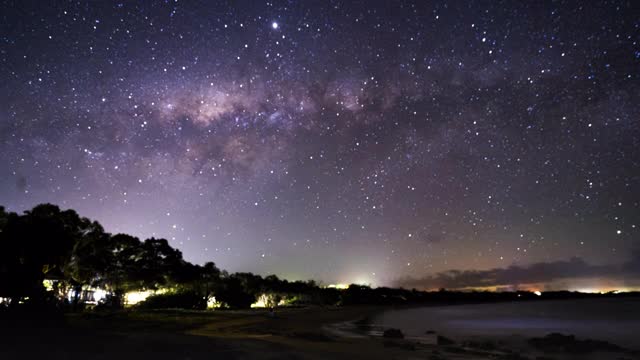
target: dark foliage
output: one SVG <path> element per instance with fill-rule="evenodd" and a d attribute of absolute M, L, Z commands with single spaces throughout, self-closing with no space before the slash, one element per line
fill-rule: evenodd
<path fill-rule="evenodd" d="M 142 306 L 150 308 L 169 307 L 173 308 L 202 309 L 206 307 L 206 299 L 214 297 L 229 308 L 246 309 L 263 294 L 268 294 L 272 307 L 285 297 L 290 305 L 359 305 L 450 304 L 507 301 L 530 301 L 542 298 L 530 292 L 454 292 L 443 290 L 434 292 L 354 285 L 345 290 L 321 287 L 313 281 L 299 281 L 291 282 L 273 275 L 263 277 L 250 273 L 228 273 L 219 269 L 211 261 L 202 265 L 192 264 L 184 260 L 180 251 L 171 247 L 167 240 L 152 238 L 144 240 L 125 234 L 112 235 L 106 232 L 99 223 L 79 216 L 74 210 L 61 210 L 57 205 L 41 204 L 21 215 L 5 211 L 4 207 L 0 207 L 0 297 L 11 299 L 0 306 L 5 311 L 19 307 L 81 310 L 84 299 L 80 296 L 87 287 L 101 287 L 110 292 L 97 308 L 118 308 L 123 306 L 124 294 L 129 291 L 148 290 L 170 287 L 174 293 L 150 297 Z M 556 299 L 603 296 L 633 296 L 638 294 L 587 294 L 567 292 L 545 292 L 543 299 Z M 42 282 L 49 279 L 51 288 L 46 291 Z M 69 290 L 75 290 L 76 298 L 68 299 Z"/>
<path fill-rule="evenodd" d="M 245 276 L 237 276 L 235 275 L 225 279 L 220 287 L 220 291 L 216 293 L 218 300 L 224 303 L 231 308 L 240 309 L 248 309 L 256 300 L 256 295 L 251 293 L 254 288 L 248 288 L 252 285 L 254 286 L 258 284 L 250 284 L 246 283 L 247 280 Z"/>

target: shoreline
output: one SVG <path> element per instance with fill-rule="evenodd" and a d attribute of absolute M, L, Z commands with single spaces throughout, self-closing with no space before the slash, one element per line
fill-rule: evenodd
<path fill-rule="evenodd" d="M 66 317 L 64 323 L 56 327 L 47 326 L 37 327 L 24 324 L 16 330 L 10 326 L 3 330 L 11 330 L 3 339 L 8 344 L 0 348 L 0 358 L 13 358 L 84 359 L 90 354 L 93 359 L 139 359 L 142 354 L 158 360 L 181 358 L 194 360 L 215 358 L 234 359 L 346 359 L 424 359 L 441 360 L 502 359 L 507 360 L 572 359 L 566 352 L 549 354 L 526 346 L 526 339 L 505 339 L 513 341 L 497 341 L 489 336 L 482 336 L 472 341 L 445 341 L 439 337 L 448 334 L 431 333 L 424 337 L 384 338 L 380 326 L 373 334 L 371 320 L 385 311 L 409 309 L 416 306 L 389 307 L 378 306 L 280 308 L 273 317 L 265 310 L 204 312 L 168 310 L 156 311 L 130 311 L 111 313 L 72 314 Z M 579 355 L 579 359 L 594 359 L 611 358 L 640 359 L 640 354 L 627 352 L 610 353 L 608 358 L 601 351 Z"/>

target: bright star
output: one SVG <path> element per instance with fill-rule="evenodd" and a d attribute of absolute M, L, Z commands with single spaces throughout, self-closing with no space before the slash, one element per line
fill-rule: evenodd
<path fill-rule="evenodd" d="M 272 28 L 274 29 L 278 29 L 279 25 L 278 23 L 274 21 L 273 23 L 272 21 Z"/>

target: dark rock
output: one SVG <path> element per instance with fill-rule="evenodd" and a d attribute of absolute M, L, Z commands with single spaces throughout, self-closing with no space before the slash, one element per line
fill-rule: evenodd
<path fill-rule="evenodd" d="M 404 335 L 401 330 L 393 328 L 392 328 L 385 330 L 383 333 L 383 337 L 387 338 L 402 339 L 404 338 Z"/>
<path fill-rule="evenodd" d="M 453 340 L 440 335 L 438 335 L 437 338 L 437 344 L 440 345 L 444 346 L 451 345 L 455 344 L 455 340 L 454 342 Z"/>
<path fill-rule="evenodd" d="M 604 341 L 588 339 L 584 340 L 578 340 L 572 335 L 565 335 L 557 333 L 552 333 L 540 338 L 533 338 L 528 341 L 530 345 L 541 350 L 548 352 L 580 353 L 582 354 L 601 351 L 604 352 L 617 352 L 624 351 L 624 349 L 614 344 Z"/>
<path fill-rule="evenodd" d="M 468 341 L 461 344 L 464 346 L 482 350 L 489 351 L 493 351 L 498 349 L 498 346 L 494 343 L 490 341 Z"/>

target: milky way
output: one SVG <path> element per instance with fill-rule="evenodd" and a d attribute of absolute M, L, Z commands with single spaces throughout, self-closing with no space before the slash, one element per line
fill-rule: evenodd
<path fill-rule="evenodd" d="M 640 7 L 632 1 L 592 3 L 574 2 L 341 2 L 107 2 L 4 2 L 2 6 L 0 156 L 0 204 L 19 212 L 43 202 L 55 203 L 101 222 L 109 232 L 166 238 L 190 260 L 199 263 L 210 260 L 229 271 L 250 271 L 296 279 L 314 278 L 326 282 L 361 282 L 387 286 L 407 278 L 430 280 L 446 269 L 481 270 L 559 263 L 588 268 L 588 277 L 635 283 L 629 272 L 607 271 L 632 264 L 640 234 Z M 528 282 L 526 275 L 513 281 Z"/>

